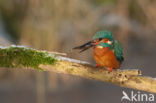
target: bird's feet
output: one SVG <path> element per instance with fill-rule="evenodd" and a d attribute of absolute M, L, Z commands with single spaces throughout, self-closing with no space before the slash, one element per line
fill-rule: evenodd
<path fill-rule="evenodd" d="M 96 67 L 100 67 L 100 64 L 96 64 L 95 68 Z"/>
<path fill-rule="evenodd" d="M 108 70 L 109 74 L 111 72 L 113 68 L 111 66 Z"/>
<path fill-rule="evenodd" d="M 114 68 L 110 67 L 106 70 L 108 70 L 108 73 L 112 72 L 112 69 Z M 96 64 L 95 68 L 96 67 L 101 67 L 101 65 L 100 64 Z"/>

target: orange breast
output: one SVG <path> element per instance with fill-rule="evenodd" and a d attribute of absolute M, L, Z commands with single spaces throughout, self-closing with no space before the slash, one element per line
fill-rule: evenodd
<path fill-rule="evenodd" d="M 120 64 L 115 55 L 114 52 L 107 47 L 103 48 L 94 48 L 94 58 L 98 65 L 99 64 L 101 66 L 105 67 L 109 67 L 107 68 L 111 67 L 115 69 L 119 68 L 120 66 Z"/>

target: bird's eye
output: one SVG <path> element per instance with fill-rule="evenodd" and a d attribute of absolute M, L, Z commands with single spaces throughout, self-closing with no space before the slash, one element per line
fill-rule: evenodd
<path fill-rule="evenodd" d="M 100 41 L 103 39 L 101 38 L 97 39 Z"/>

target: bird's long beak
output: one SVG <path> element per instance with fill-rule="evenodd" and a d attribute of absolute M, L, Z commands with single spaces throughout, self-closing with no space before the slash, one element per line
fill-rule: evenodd
<path fill-rule="evenodd" d="M 95 41 L 93 40 L 90 41 L 80 46 L 75 47 L 72 49 L 80 49 L 81 50 L 80 53 L 94 46 L 95 46 Z"/>

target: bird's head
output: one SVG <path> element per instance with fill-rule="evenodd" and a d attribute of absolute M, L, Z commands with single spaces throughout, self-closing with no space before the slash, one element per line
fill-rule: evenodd
<path fill-rule="evenodd" d="M 112 34 L 111 33 L 111 32 L 104 30 L 105 31 L 100 31 L 96 33 L 93 37 L 94 44 L 95 46 L 101 43 L 101 42 L 108 43 L 110 45 L 112 45 L 114 40 L 114 38 Z"/>
<path fill-rule="evenodd" d="M 90 41 L 80 46 L 78 46 L 72 49 L 81 49 L 80 53 L 81 52 L 82 52 L 92 47 L 96 47 L 98 44 L 103 43 L 107 43 L 108 45 L 112 45 L 114 40 L 113 35 L 112 36 L 111 32 L 104 30 L 105 31 L 100 31 L 96 33 L 93 37 L 93 40 Z"/>

